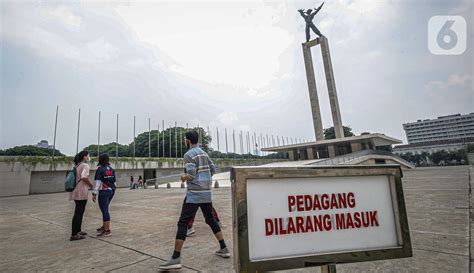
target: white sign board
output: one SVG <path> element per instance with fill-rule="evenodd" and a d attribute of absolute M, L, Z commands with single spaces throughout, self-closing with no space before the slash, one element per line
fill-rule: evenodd
<path fill-rule="evenodd" d="M 247 179 L 247 193 L 249 254 L 250 262 L 334 253 L 384 249 L 399 247 L 391 190 L 388 175 L 378 176 L 355 176 L 333 177 L 256 179 Z"/>

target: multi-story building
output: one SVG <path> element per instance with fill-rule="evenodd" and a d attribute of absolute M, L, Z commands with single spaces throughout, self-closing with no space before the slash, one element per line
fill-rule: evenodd
<path fill-rule="evenodd" d="M 40 148 L 42 148 L 53 149 L 53 145 L 49 145 L 48 141 L 46 140 L 42 140 L 35 145 L 33 146 Z"/>
<path fill-rule="evenodd" d="M 413 144 L 430 142 L 445 141 L 466 142 L 464 141 L 470 138 L 474 138 L 474 113 L 464 115 L 458 114 L 438 117 L 437 119 L 431 119 L 419 120 L 416 122 L 402 124 L 406 134 L 408 144 Z"/>
<path fill-rule="evenodd" d="M 416 122 L 402 124 L 406 133 L 408 144 L 395 146 L 393 150 L 394 153 L 399 154 L 407 153 L 420 154 L 423 152 L 432 153 L 443 150 L 451 152 L 463 149 L 467 149 L 468 144 L 474 143 L 474 112 L 466 115 L 457 114 L 439 117 L 436 119 L 419 120 Z"/>

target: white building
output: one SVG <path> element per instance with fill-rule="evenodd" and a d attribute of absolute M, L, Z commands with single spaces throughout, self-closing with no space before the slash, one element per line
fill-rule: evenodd
<path fill-rule="evenodd" d="M 42 140 L 35 145 L 33 146 L 40 148 L 53 149 L 53 145 L 49 145 L 48 141 L 46 140 Z"/>
<path fill-rule="evenodd" d="M 449 152 L 453 152 L 464 149 L 466 151 L 468 144 L 474 144 L 474 138 L 469 138 L 471 139 L 466 139 L 462 142 L 456 141 L 445 141 L 429 142 L 412 144 L 402 145 L 395 146 L 393 149 L 393 153 L 400 155 L 409 152 L 413 154 L 421 154 L 422 152 L 426 152 L 430 154 L 443 150 Z"/>
<path fill-rule="evenodd" d="M 464 115 L 458 114 L 438 117 L 437 119 L 431 119 L 419 120 L 416 122 L 402 124 L 406 134 L 408 144 L 412 144 L 442 141 L 454 141 L 460 143 L 465 143 L 467 139 L 474 138 L 474 113 Z"/>

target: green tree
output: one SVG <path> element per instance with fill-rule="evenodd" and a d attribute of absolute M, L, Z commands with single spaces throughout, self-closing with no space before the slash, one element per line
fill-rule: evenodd
<path fill-rule="evenodd" d="M 160 132 L 157 130 L 143 132 L 137 135 L 134 141 L 127 145 L 118 145 L 119 150 L 118 157 L 133 157 L 134 144 L 135 142 L 135 157 L 149 157 L 149 148 L 151 148 L 151 157 L 182 157 L 187 150 L 184 140 L 186 128 L 180 127 L 175 128 L 173 127 Z M 200 133 L 200 140 L 201 148 L 207 152 L 210 151 L 209 145 L 211 138 L 203 128 L 197 127 L 195 128 L 189 128 L 196 130 Z M 107 153 L 112 157 L 116 155 L 116 150 L 117 146 L 115 142 L 104 144 L 105 145 L 100 145 L 100 153 Z M 97 144 L 91 144 L 83 149 L 89 152 L 91 156 L 97 156 Z"/>
<path fill-rule="evenodd" d="M 403 159 L 413 163 L 415 163 L 415 159 L 413 154 L 410 152 L 406 152 L 408 153 L 404 153 L 400 154 L 400 157 L 403 158 Z"/>
<path fill-rule="evenodd" d="M 324 129 L 323 131 L 325 139 L 326 140 L 330 139 L 334 139 L 336 138 L 334 128 L 334 126 L 332 126 L 332 127 Z M 344 126 L 343 125 L 344 137 L 348 137 L 353 136 L 355 135 L 352 133 L 352 128 Z"/>
<path fill-rule="evenodd" d="M 423 156 L 420 154 L 417 153 L 413 155 L 413 161 L 416 165 L 420 165 L 424 160 L 423 161 Z"/>
<path fill-rule="evenodd" d="M 464 161 L 464 164 L 468 164 L 468 154 L 466 150 L 462 149 L 457 151 L 459 158 L 459 160 L 460 162 Z"/>
<path fill-rule="evenodd" d="M 156 130 L 151 131 L 149 136 L 149 132 L 144 132 L 138 135 L 135 140 L 135 157 L 149 157 L 149 146 L 151 149 L 151 156 L 157 158 L 159 149 L 159 157 L 182 157 L 187 150 L 184 140 L 186 131 L 186 128 L 180 127 L 172 127 L 160 132 Z M 209 152 L 209 145 L 211 138 L 203 128 L 199 127 L 189 128 L 195 130 L 200 134 L 199 142 L 204 151 Z M 132 156 L 133 154 L 133 141 L 129 146 Z"/>
<path fill-rule="evenodd" d="M 458 163 L 460 163 L 464 161 L 464 163 L 467 162 L 467 154 L 466 150 L 462 149 L 459 150 L 455 151 L 453 151 L 449 152 L 447 158 L 449 162 L 454 161 L 455 161 Z"/>
<path fill-rule="evenodd" d="M 443 149 L 444 150 L 437 151 L 433 153 L 430 155 L 430 159 L 433 163 L 438 164 L 442 161 L 448 161 L 448 152 Z"/>
<path fill-rule="evenodd" d="M 41 148 L 30 145 L 24 145 L 22 146 L 18 146 L 11 148 L 5 150 L 0 153 L 0 155 L 9 156 L 51 156 L 53 152 L 52 149 L 45 148 Z M 55 155 L 60 156 L 64 156 L 60 151 L 56 149 L 55 151 Z"/>
<path fill-rule="evenodd" d="M 474 153 L 474 144 L 468 144 L 467 147 L 467 153 Z"/>
<path fill-rule="evenodd" d="M 116 152 L 117 146 L 116 142 L 111 142 L 113 143 L 103 144 L 105 145 L 100 145 L 99 150 L 100 154 L 107 153 L 110 157 L 114 157 L 116 156 Z M 130 149 L 129 145 L 125 145 L 119 144 L 118 147 L 118 156 L 121 157 L 129 157 L 131 156 Z M 91 157 L 93 156 L 97 156 L 98 149 L 96 144 L 92 144 L 84 148 L 83 150 L 88 151 Z"/>

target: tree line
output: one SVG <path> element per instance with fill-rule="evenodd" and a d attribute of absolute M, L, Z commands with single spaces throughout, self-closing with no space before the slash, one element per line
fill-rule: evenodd
<path fill-rule="evenodd" d="M 51 156 L 54 150 L 46 148 L 42 148 L 31 145 L 21 145 L 23 146 L 18 146 L 11 148 L 6 149 L 4 150 L 0 150 L 0 156 Z M 60 151 L 56 149 L 55 151 L 55 155 L 60 156 L 65 156 Z"/>
<path fill-rule="evenodd" d="M 410 152 L 397 154 L 402 158 L 418 166 L 446 165 L 461 165 L 468 164 L 468 158 L 467 156 L 468 152 L 474 152 L 474 145 L 470 144 L 467 149 L 462 149 L 455 151 L 450 151 L 442 150 L 431 153 L 425 152 L 415 154 Z"/>
<path fill-rule="evenodd" d="M 99 145 L 95 144 L 91 144 L 83 148 L 82 150 L 88 151 L 91 156 L 96 156 L 99 154 L 106 153 L 113 157 L 115 156 L 122 157 L 150 157 L 182 157 L 187 150 L 184 143 L 185 132 L 190 129 L 182 127 L 173 127 L 162 131 L 154 130 L 138 134 L 134 140 L 128 144 L 122 144 L 114 142 Z M 191 128 L 197 130 L 200 135 L 200 141 L 201 146 L 211 157 L 218 158 L 259 158 L 263 157 L 268 158 L 287 158 L 287 153 L 272 153 L 265 156 L 256 155 L 252 153 L 242 154 L 238 154 L 234 152 L 225 153 L 211 148 L 210 144 L 213 139 L 202 127 Z M 4 150 L 0 150 L 0 156 L 51 156 L 53 152 L 52 149 L 36 147 L 32 145 L 18 146 Z M 334 127 L 324 129 L 325 139 L 335 139 Z M 354 136 L 350 127 L 343 126 L 345 137 Z M 220 150 L 225 150 L 225 142 L 221 141 L 220 146 Z M 64 156 L 57 148 L 54 153 L 57 156 Z M 254 147 L 252 143 L 250 146 L 251 151 L 261 147 Z M 233 143 L 229 142 L 227 147 L 232 147 Z M 246 147 L 246 141 L 244 141 L 244 147 Z"/>

